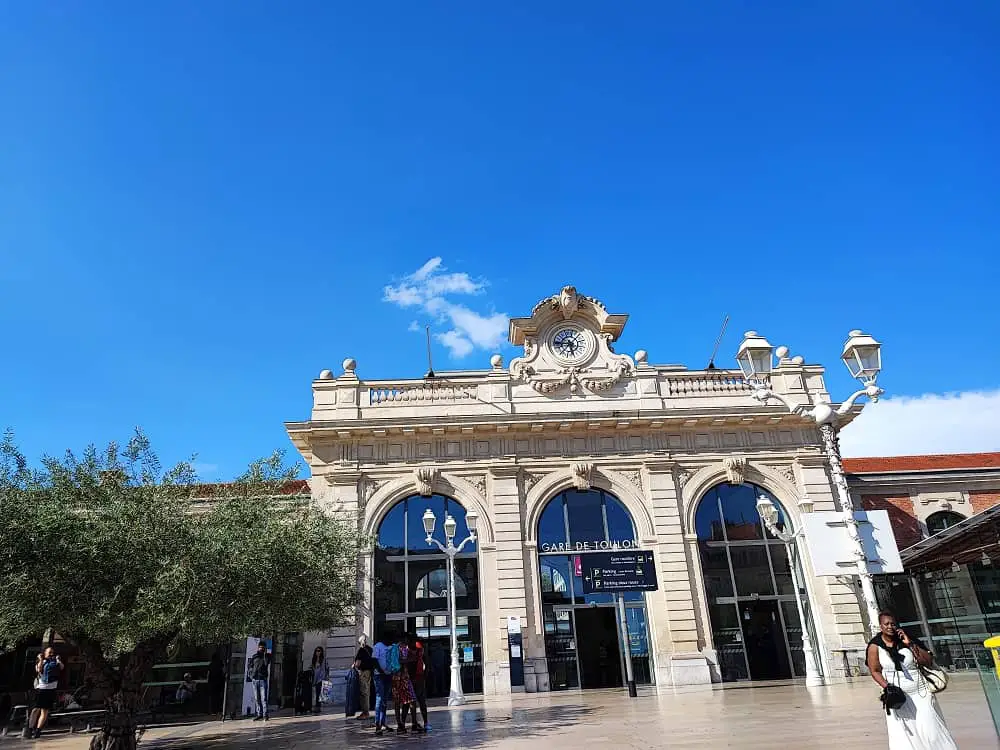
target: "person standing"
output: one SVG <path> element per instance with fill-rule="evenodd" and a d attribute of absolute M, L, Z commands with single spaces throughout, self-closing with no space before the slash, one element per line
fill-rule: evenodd
<path fill-rule="evenodd" d="M 388 633 L 382 632 L 371 653 L 374 661 L 374 681 L 376 694 L 375 713 L 375 736 L 381 736 L 386 728 L 387 706 L 391 691 L 392 681 L 389 660 L 391 638 Z"/>
<path fill-rule="evenodd" d="M 360 705 L 360 713 L 357 719 L 369 719 L 369 711 L 371 704 L 372 675 L 374 667 L 374 660 L 372 654 L 372 649 L 367 642 L 367 636 L 361 635 L 359 639 L 359 646 L 354 663 L 354 667 L 358 674 Z"/>
<path fill-rule="evenodd" d="M 35 692 L 34 707 L 28 722 L 28 737 L 39 738 L 42 730 L 46 725 L 56 700 L 59 681 L 63 671 L 63 664 L 60 657 L 54 653 L 54 649 L 49 647 L 37 656 L 35 668 L 36 676 L 34 683 Z"/>
<path fill-rule="evenodd" d="M 256 714 L 253 721 L 269 721 L 268 701 L 269 697 L 269 685 L 271 657 L 266 648 L 266 645 L 262 639 L 258 644 L 256 653 L 248 660 L 246 681 L 252 684 L 255 701 Z"/>
<path fill-rule="evenodd" d="M 312 665 L 315 700 L 313 709 L 314 713 L 320 713 L 320 699 L 322 688 L 322 683 L 327 679 L 328 673 L 328 669 L 325 657 L 325 653 L 323 647 L 317 647 L 312 657 Z"/>
<path fill-rule="evenodd" d="M 873 680 L 884 690 L 891 685 L 901 689 L 906 701 L 896 709 L 886 709 L 889 750 L 957 750 L 957 746 L 946 725 L 937 701 L 919 667 L 933 666 L 933 657 L 918 639 L 912 638 L 899 627 L 896 618 L 891 612 L 885 611 L 879 613 L 880 632 L 868 643 L 866 659 Z"/>
<path fill-rule="evenodd" d="M 415 634 L 410 634 L 409 639 L 410 647 L 407 665 L 417 705 L 420 710 L 423 726 L 419 726 L 417 722 L 416 707 L 414 707 L 412 721 L 412 730 L 417 731 L 426 731 L 430 729 L 428 720 L 426 678 L 427 674 L 424 645 Z"/>
<path fill-rule="evenodd" d="M 396 734 L 407 734 L 406 722 L 407 712 L 413 710 L 413 727 L 415 731 L 423 731 L 416 721 L 416 698 L 408 667 L 410 657 L 407 633 L 400 633 L 388 656 L 388 664 L 392 677 L 392 695 L 397 723 Z"/>

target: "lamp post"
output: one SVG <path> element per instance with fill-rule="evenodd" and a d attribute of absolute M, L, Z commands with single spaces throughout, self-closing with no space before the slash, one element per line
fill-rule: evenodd
<path fill-rule="evenodd" d="M 770 376 L 773 366 L 774 347 L 755 331 L 747 331 L 737 353 L 736 358 L 746 382 L 753 390 L 753 397 L 764 404 L 773 399 L 778 401 L 791 412 L 812 419 L 819 428 L 829 463 L 833 482 L 846 527 L 853 546 L 856 560 L 856 573 L 860 578 L 862 595 L 868 616 L 870 632 L 874 634 L 878 627 L 878 607 L 867 559 L 842 465 L 838 437 L 840 424 L 857 399 L 864 396 L 875 402 L 884 392 L 876 383 L 881 368 L 880 343 L 860 330 L 852 330 L 844 346 L 841 357 L 851 374 L 863 387 L 854 393 L 836 409 L 828 402 L 820 402 L 812 406 L 795 406 L 771 389 Z M 787 356 L 787 348 L 779 347 L 778 354 L 782 357 Z"/>
<path fill-rule="evenodd" d="M 447 544 L 443 545 L 433 537 L 434 530 L 437 518 L 429 507 L 421 517 L 428 545 L 436 545 L 447 557 L 449 612 L 451 647 L 450 686 L 448 702 L 449 706 L 465 705 L 466 701 L 461 684 L 461 668 L 458 655 L 456 604 L 455 593 L 455 558 L 468 543 L 476 541 L 477 514 L 471 510 L 466 513 L 466 522 L 470 533 L 456 548 L 454 541 L 458 523 L 451 514 L 446 513 L 443 525 Z"/>
<path fill-rule="evenodd" d="M 812 642 L 812 635 L 808 628 L 802 601 L 803 592 L 798 577 L 798 538 L 802 535 L 802 530 L 789 534 L 779 527 L 779 511 L 772 501 L 762 494 L 756 505 L 759 514 L 769 532 L 785 544 L 789 560 L 793 586 L 800 624 L 803 653 L 805 664 L 807 686 L 822 686 L 824 682 Z"/>

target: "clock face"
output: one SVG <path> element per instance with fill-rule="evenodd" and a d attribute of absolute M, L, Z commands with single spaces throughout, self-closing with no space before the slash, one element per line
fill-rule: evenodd
<path fill-rule="evenodd" d="M 572 327 L 566 327 L 556 331 L 552 339 L 552 347 L 557 356 L 568 361 L 579 361 L 583 359 L 590 353 L 591 345 L 590 339 L 582 330 Z"/>

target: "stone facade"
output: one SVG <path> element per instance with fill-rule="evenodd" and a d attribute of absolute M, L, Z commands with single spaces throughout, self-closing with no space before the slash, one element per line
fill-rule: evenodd
<path fill-rule="evenodd" d="M 433 491 L 450 497 L 478 515 L 484 693 L 501 695 L 511 690 L 505 623 L 509 615 L 523 619 L 525 660 L 545 672 L 546 661 L 541 609 L 537 532 L 539 515 L 551 497 L 570 487 L 591 486 L 611 492 L 632 515 L 638 543 L 655 554 L 660 590 L 646 594 L 651 650 L 657 685 L 708 683 L 718 674 L 693 518 L 700 498 L 719 482 L 752 482 L 772 492 L 797 528 L 800 512 L 838 509 L 816 425 L 778 405 L 766 406 L 754 400 L 738 372 L 652 365 L 643 350 L 630 357 L 613 351 L 628 316 L 609 314 L 600 302 L 569 287 L 537 304 L 530 316 L 510 321 L 510 341 L 524 350 L 507 368 L 497 354 L 485 370 L 452 372 L 421 380 L 360 380 L 356 361 L 347 359 L 339 376 L 325 369 L 314 382 L 311 420 L 286 424 L 290 437 L 311 468 L 311 497 L 330 511 L 357 522 L 360 533 L 374 535 L 385 512 L 407 496 Z M 805 560 L 806 585 L 826 674 L 835 675 L 840 666 L 832 650 L 866 641 L 856 592 L 841 580 L 813 576 Z M 772 376 L 772 387 L 794 405 L 808 406 L 828 399 L 821 367 L 783 356 Z M 331 661 L 348 665 L 357 635 L 373 630 L 371 608 L 360 607 L 355 627 L 327 637 Z M 371 602 L 372 561 L 361 578 L 366 602 Z"/>

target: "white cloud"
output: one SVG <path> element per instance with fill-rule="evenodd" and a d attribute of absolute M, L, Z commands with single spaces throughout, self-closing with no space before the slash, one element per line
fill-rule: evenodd
<path fill-rule="evenodd" d="M 459 359 L 467 356 L 477 349 L 495 351 L 505 342 L 509 319 L 506 314 L 492 311 L 480 312 L 449 298 L 461 295 L 466 297 L 482 295 L 488 282 L 474 279 L 464 272 L 446 273 L 440 257 L 434 257 L 396 283 L 384 286 L 383 300 L 404 308 L 418 307 L 435 322 L 448 327 L 447 331 L 435 334 L 435 339 L 446 347 L 453 358 Z M 408 330 L 419 330 L 419 322 L 412 321 Z"/>
<path fill-rule="evenodd" d="M 1000 451 L 1000 390 L 937 394 L 926 394 L 916 397 L 903 396 L 883 399 L 876 404 L 867 405 L 861 416 L 845 428 L 841 436 L 841 448 L 844 455 L 856 457 Z"/>
<path fill-rule="evenodd" d="M 456 330 L 451 330 L 442 334 L 435 334 L 435 338 L 448 348 L 453 358 L 461 358 L 466 356 L 472 352 L 474 348 L 473 344 L 469 340 Z"/>
<path fill-rule="evenodd" d="M 420 332 L 420 327 L 417 321 L 413 319 L 410 323 L 407 330 L 411 332 Z"/>

